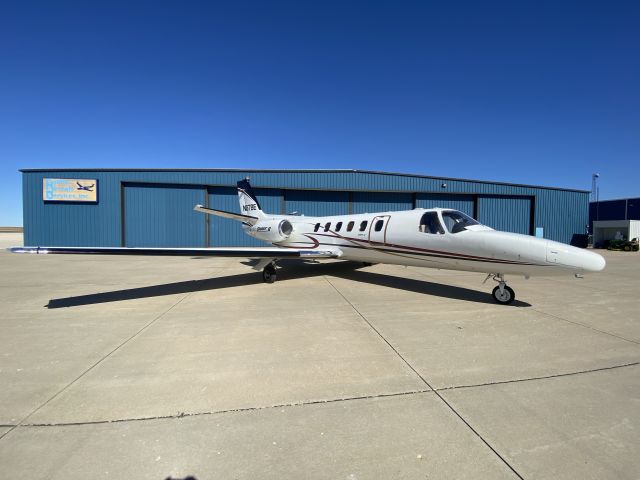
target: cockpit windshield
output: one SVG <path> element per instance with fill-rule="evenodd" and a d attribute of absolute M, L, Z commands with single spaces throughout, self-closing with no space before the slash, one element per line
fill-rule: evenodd
<path fill-rule="evenodd" d="M 466 229 L 466 227 L 474 225 L 479 225 L 479 222 L 478 222 L 469 216 L 461 212 L 453 210 L 442 210 L 442 218 L 445 225 L 448 231 L 453 234 L 460 232 Z"/>

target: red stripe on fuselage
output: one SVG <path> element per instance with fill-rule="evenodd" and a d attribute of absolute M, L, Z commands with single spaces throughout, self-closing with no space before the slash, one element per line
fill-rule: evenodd
<path fill-rule="evenodd" d="M 337 238 L 358 244 L 363 243 L 371 245 L 371 249 L 375 249 L 374 245 L 384 246 L 394 248 L 399 248 L 413 251 L 429 253 L 440 255 L 445 255 L 454 258 L 489 262 L 522 265 L 537 265 L 524 262 L 520 262 L 509 260 L 486 257 L 436 250 L 415 247 L 381 242 L 376 242 L 368 240 L 345 237 L 334 232 L 330 232 L 334 235 L 320 234 L 316 235 L 332 238 Z M 314 240 L 314 238 L 308 235 L 304 235 Z M 377 249 L 375 250 L 385 251 L 384 249 Z"/>

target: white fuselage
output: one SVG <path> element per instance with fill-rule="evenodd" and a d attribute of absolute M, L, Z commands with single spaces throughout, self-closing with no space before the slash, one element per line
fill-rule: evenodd
<path fill-rule="evenodd" d="M 449 209 L 416 209 L 408 211 L 402 211 L 319 217 L 312 217 L 288 215 L 269 215 L 252 226 L 244 225 L 245 232 L 254 237 L 284 248 L 334 249 L 342 253 L 339 258 L 374 263 L 385 263 L 477 272 L 524 275 L 546 275 L 578 274 L 603 270 L 605 263 L 603 257 L 595 253 L 562 243 L 520 234 L 497 231 L 482 225 L 473 225 L 452 234 L 446 226 L 440 233 L 427 233 L 419 223 L 425 212 L 435 212 L 444 226 L 442 213 Z M 284 219 L 294 228 L 279 228 Z"/>

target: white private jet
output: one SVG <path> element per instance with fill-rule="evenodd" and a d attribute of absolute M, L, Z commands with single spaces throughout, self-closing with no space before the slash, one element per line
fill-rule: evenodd
<path fill-rule="evenodd" d="M 461 212 L 451 209 L 439 208 L 319 217 L 310 217 L 294 215 L 274 215 L 263 212 L 249 182 L 247 178 L 237 183 L 241 214 L 197 206 L 193 208 L 200 212 L 240 221 L 243 229 L 248 235 L 269 243 L 273 247 L 165 248 L 90 247 L 13 247 L 8 250 L 15 253 L 60 254 L 152 255 L 163 256 L 219 256 L 261 259 L 254 268 L 263 270 L 263 280 L 269 284 L 277 280 L 275 262 L 279 259 L 295 257 L 318 259 L 337 258 L 368 263 L 382 263 L 488 273 L 487 277 L 499 282 L 492 292 L 494 300 L 501 304 L 509 304 L 515 300 L 514 291 L 505 283 L 505 275 L 543 276 L 572 274 L 578 276 L 586 272 L 598 272 L 605 268 L 605 260 L 601 255 L 565 244 L 530 236 L 493 230 Z"/>

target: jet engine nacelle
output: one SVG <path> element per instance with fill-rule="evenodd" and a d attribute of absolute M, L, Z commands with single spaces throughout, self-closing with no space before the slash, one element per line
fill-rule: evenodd
<path fill-rule="evenodd" d="M 285 219 L 281 220 L 274 219 L 276 220 L 264 220 L 259 222 L 248 228 L 248 234 L 254 237 L 271 243 L 284 241 L 290 236 L 293 230 L 293 226 L 290 221 Z"/>

